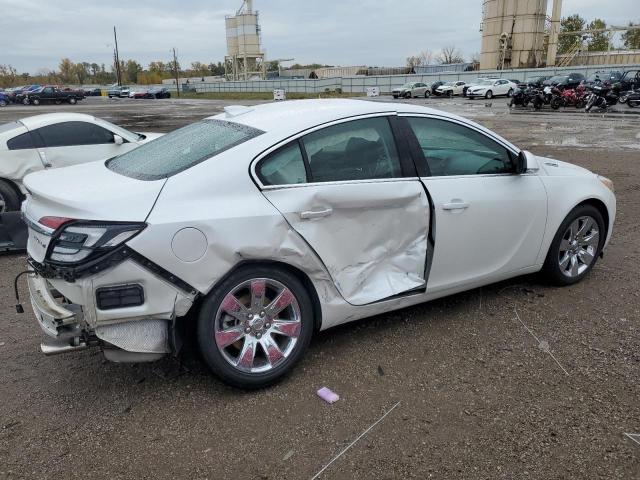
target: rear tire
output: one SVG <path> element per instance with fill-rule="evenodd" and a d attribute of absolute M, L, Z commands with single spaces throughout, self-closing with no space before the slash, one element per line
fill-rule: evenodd
<path fill-rule="evenodd" d="M 40 104 L 40 100 L 38 98 L 34 98 L 31 102 L 34 106 L 39 106 Z"/>
<path fill-rule="evenodd" d="M 0 107 L 6 107 L 8 105 L 7 101 L 3 100 L 0 100 Z"/>
<path fill-rule="evenodd" d="M 19 211 L 21 206 L 21 201 L 20 197 L 14 188 L 6 181 L 0 179 L 0 213 L 15 211 Z"/>
<path fill-rule="evenodd" d="M 75 105 L 77 102 L 76 98 L 72 97 L 70 99 L 69 97 L 69 102 L 71 105 Z"/>
<path fill-rule="evenodd" d="M 552 242 L 547 255 L 542 272 L 549 281 L 555 285 L 564 286 L 574 284 L 580 281 L 588 274 L 595 264 L 604 244 L 606 233 L 604 221 L 601 212 L 591 205 L 584 204 L 574 208 L 567 216 L 560 226 Z M 598 237 L 592 239 L 589 248 L 583 248 L 590 234 Z M 595 230 L 588 229 L 587 221 L 591 221 Z M 580 227 L 587 228 L 583 232 Z M 575 251 L 579 252 L 577 254 L 571 253 Z M 573 270 L 574 261 L 576 266 Z"/>
<path fill-rule="evenodd" d="M 279 380 L 292 369 L 306 351 L 313 334 L 314 324 L 314 313 L 308 292 L 297 277 L 285 270 L 269 266 L 248 265 L 240 268 L 228 277 L 205 298 L 198 319 L 198 341 L 202 355 L 210 369 L 226 383 L 242 389 L 253 389 L 265 387 Z M 280 293 L 287 291 L 288 304 L 280 313 L 270 317 L 268 311 L 278 294 L 271 286 L 283 287 Z M 275 334 L 276 322 L 295 319 L 296 328 L 287 335 Z M 252 291 L 256 280 L 263 283 L 262 289 L 257 288 L 256 292 L 262 291 L 262 300 L 254 309 Z M 274 340 L 283 342 L 269 354 L 264 346 L 265 342 L 271 351 Z M 246 346 L 255 345 L 252 358 Z M 236 310 L 236 299 L 243 304 L 243 309 Z M 231 307 L 237 312 L 233 315 L 229 314 Z M 254 319 L 247 319 L 250 314 Z"/>
<path fill-rule="evenodd" d="M 559 98 L 555 97 L 551 100 L 550 104 L 551 108 L 555 110 L 558 110 L 561 106 L 561 102 Z"/>

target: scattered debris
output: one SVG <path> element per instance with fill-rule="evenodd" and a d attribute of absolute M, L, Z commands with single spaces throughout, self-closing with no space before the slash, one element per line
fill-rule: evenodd
<path fill-rule="evenodd" d="M 634 442 L 640 445 L 640 433 L 624 433 L 625 437 L 626 436 Z"/>
<path fill-rule="evenodd" d="M 330 404 L 334 403 L 339 400 L 339 396 L 328 388 L 326 387 L 322 387 L 317 391 L 317 395 L 328 403 Z"/>
<path fill-rule="evenodd" d="M 283 461 L 287 461 L 288 460 L 293 456 L 294 452 L 294 450 L 292 449 L 287 452 L 283 458 Z"/>
<path fill-rule="evenodd" d="M 382 376 L 386 373 L 384 371 L 383 368 L 379 365 L 378 365 L 377 370 L 379 375 Z"/>
<path fill-rule="evenodd" d="M 386 412 L 375 422 L 364 431 L 360 435 L 329 462 L 319 471 L 310 479 L 314 480 L 317 478 L 334 462 L 339 458 L 348 450 L 370 431 L 388 415 L 402 402 L 399 401 L 392 407 Z"/>

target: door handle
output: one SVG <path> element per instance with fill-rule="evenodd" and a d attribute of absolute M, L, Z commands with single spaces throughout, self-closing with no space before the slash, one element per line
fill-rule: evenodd
<path fill-rule="evenodd" d="M 333 211 L 332 208 L 328 208 L 324 210 L 306 211 L 304 211 L 300 213 L 300 218 L 303 219 L 312 219 L 326 217 L 332 214 Z"/>
<path fill-rule="evenodd" d="M 470 205 L 469 203 L 460 201 L 455 201 L 455 202 L 444 204 L 442 206 L 443 210 L 460 210 L 467 209 Z"/>

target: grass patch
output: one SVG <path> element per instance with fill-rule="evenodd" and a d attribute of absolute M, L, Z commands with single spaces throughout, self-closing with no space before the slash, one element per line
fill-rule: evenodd
<path fill-rule="evenodd" d="M 186 93 L 180 92 L 180 98 L 191 99 L 231 100 L 273 100 L 273 92 L 226 92 Z M 364 96 L 364 93 L 339 93 L 333 92 L 311 93 L 296 93 L 292 92 L 287 94 L 287 100 L 307 99 L 328 98 L 347 98 Z M 177 98 L 174 94 L 173 97 Z"/>

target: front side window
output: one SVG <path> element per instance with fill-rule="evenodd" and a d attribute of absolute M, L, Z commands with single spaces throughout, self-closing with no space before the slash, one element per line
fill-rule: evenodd
<path fill-rule="evenodd" d="M 105 144 L 114 143 L 113 133 L 97 125 L 91 123 L 74 121 L 75 122 L 63 122 L 40 128 L 34 131 L 41 137 L 45 147 L 61 147 Z"/>
<path fill-rule="evenodd" d="M 305 136 L 302 140 L 307 156 L 313 182 L 320 182 L 393 178 L 401 176 L 401 169 L 398 155 L 389 122 L 386 116 L 366 119 L 350 121 L 328 127 Z"/>
<path fill-rule="evenodd" d="M 480 132 L 456 123 L 444 120 L 427 118 L 409 117 L 408 122 L 420 145 L 432 176 L 446 176 L 513 173 L 514 167 L 510 154 L 506 148 Z"/>
<path fill-rule="evenodd" d="M 142 180 L 156 180 L 172 176 L 225 151 L 264 133 L 260 130 L 245 125 L 216 119 L 200 121 L 169 133 L 124 154 L 107 161 L 106 165 L 110 170 L 123 175 Z"/>
<path fill-rule="evenodd" d="M 304 160 L 298 142 L 294 142 L 270 154 L 260 161 L 256 170 L 259 177 L 264 185 L 280 185 L 299 184 L 307 182 Z"/>

